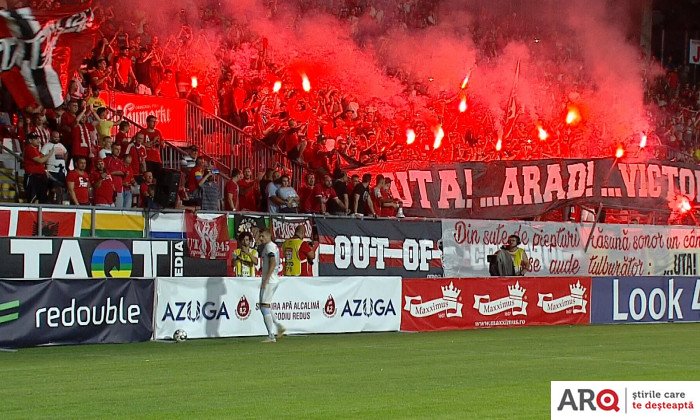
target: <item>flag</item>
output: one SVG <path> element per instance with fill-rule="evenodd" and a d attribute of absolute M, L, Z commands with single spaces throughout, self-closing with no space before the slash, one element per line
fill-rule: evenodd
<path fill-rule="evenodd" d="M 503 126 L 504 127 L 503 134 L 503 139 L 509 138 L 512 133 L 514 129 L 518 114 L 518 108 L 516 100 L 516 90 L 519 78 L 520 66 L 520 60 L 518 60 L 516 67 L 515 75 L 513 85 L 508 101 L 505 112 L 505 118 Z"/>
<path fill-rule="evenodd" d="M 230 258 L 230 250 L 229 233 L 226 215 L 219 215 L 212 218 L 201 217 L 193 212 L 185 211 L 185 228 L 187 240 L 187 247 L 189 256 L 193 258 L 222 259 L 226 259 Z"/>
<path fill-rule="evenodd" d="M 43 237 L 75 237 L 76 220 L 80 212 L 72 211 L 62 211 L 42 210 L 41 233 Z M 34 210 L 19 210 L 18 215 L 16 232 L 16 236 L 23 237 L 39 236 L 38 212 Z"/>
<path fill-rule="evenodd" d="M 122 212 L 116 211 L 100 210 L 95 213 L 95 232 L 94 237 L 101 238 L 116 238 L 120 239 L 135 238 L 144 238 L 145 220 L 141 213 Z M 92 237 L 92 215 L 88 213 L 83 215 L 81 223 L 81 237 Z"/>
<path fill-rule="evenodd" d="M 186 237 L 184 229 L 184 215 L 181 213 L 159 213 L 150 215 L 150 238 L 155 239 L 174 239 L 178 240 L 185 239 Z"/>
<path fill-rule="evenodd" d="M 50 19 L 41 25 L 30 8 L 22 8 L 15 10 L 0 10 L 0 36 L 5 47 L 0 51 L 1 75 L 3 85 L 7 87 L 20 109 L 35 102 L 47 108 L 56 108 L 63 103 L 62 86 L 59 76 L 52 64 L 54 50 L 61 34 L 81 32 L 91 26 L 94 17 L 91 9 L 57 19 Z"/>

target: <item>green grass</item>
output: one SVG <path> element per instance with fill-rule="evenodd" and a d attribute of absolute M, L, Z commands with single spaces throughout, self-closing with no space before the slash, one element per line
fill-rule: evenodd
<path fill-rule="evenodd" d="M 700 346 L 700 324 L 658 324 L 502 329 L 411 334 L 391 333 L 288 337 L 275 344 L 262 344 L 261 338 L 193 340 L 177 344 L 153 342 L 123 345 L 70 346 L 23 349 L 15 353 L 0 352 L 1 391 L 0 418 L 108 417 L 284 418 L 549 418 L 550 380 L 698 380 L 700 374 L 696 351 Z"/>

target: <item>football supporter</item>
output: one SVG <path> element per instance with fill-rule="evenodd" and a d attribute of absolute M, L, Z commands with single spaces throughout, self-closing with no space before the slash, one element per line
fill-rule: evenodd
<path fill-rule="evenodd" d="M 41 140 L 39 136 L 34 133 L 30 133 L 27 137 L 28 144 L 25 146 L 23 159 L 25 172 L 24 183 L 25 195 L 27 202 L 31 203 L 35 202 L 42 203 L 47 203 L 48 177 L 46 171 L 46 163 L 55 154 L 55 149 L 51 149 L 47 155 L 42 154 L 39 148 Z"/>
<path fill-rule="evenodd" d="M 225 194 L 224 200 L 226 204 L 226 210 L 231 211 L 236 211 L 239 207 L 239 187 L 238 183 L 240 179 L 241 173 L 237 168 L 233 168 L 231 172 L 231 178 L 227 182 L 225 186 L 224 194 Z"/>
<path fill-rule="evenodd" d="M 116 208 L 125 208 L 124 197 L 124 178 L 126 174 L 127 168 L 121 156 L 121 145 L 117 144 L 113 144 L 111 148 L 111 153 L 104 161 L 106 172 L 111 175 L 115 192 L 115 198 L 114 203 Z"/>
<path fill-rule="evenodd" d="M 347 208 L 343 202 L 339 199 L 333 186 L 333 182 L 330 175 L 327 174 L 323 176 L 323 182 L 315 186 L 313 191 L 308 200 L 309 211 L 316 214 L 326 214 L 330 213 L 339 215 L 343 215 L 347 214 Z"/>
<path fill-rule="evenodd" d="M 90 178 L 93 191 L 93 203 L 95 206 L 110 207 L 114 207 L 115 194 L 116 194 L 114 182 L 111 175 L 106 171 L 104 160 L 98 158 L 95 162 L 95 169 Z"/>
<path fill-rule="evenodd" d="M 90 187 L 90 177 L 86 171 L 87 161 L 83 156 L 75 159 L 75 169 L 69 172 L 66 178 L 67 187 L 71 204 L 76 205 L 90 205 L 89 189 Z"/>
<path fill-rule="evenodd" d="M 146 128 L 140 131 L 144 136 L 146 151 L 146 158 L 145 156 L 146 167 L 148 171 L 153 172 L 154 176 L 157 178 L 162 169 L 161 146 L 163 141 L 163 137 L 160 131 L 156 128 L 157 120 L 154 115 L 149 115 L 146 120 L 147 126 Z"/>

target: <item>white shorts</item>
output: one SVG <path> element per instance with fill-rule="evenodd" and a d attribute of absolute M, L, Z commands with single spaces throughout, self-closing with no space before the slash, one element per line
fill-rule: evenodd
<path fill-rule="evenodd" d="M 259 304 L 271 304 L 273 296 L 277 288 L 279 283 L 275 282 L 269 282 L 265 288 L 260 287 L 259 300 Z"/>

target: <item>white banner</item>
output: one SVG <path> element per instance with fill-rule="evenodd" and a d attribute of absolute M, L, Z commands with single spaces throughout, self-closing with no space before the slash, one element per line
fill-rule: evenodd
<path fill-rule="evenodd" d="M 523 248 L 530 259 L 533 271 L 530 275 L 563 276 L 700 276 L 698 265 L 700 250 L 700 230 L 687 226 L 668 226 L 597 224 L 592 231 L 592 224 L 542 222 L 521 222 L 466 220 L 444 220 L 443 225 L 443 264 L 445 277 L 489 277 L 487 256 L 496 253 L 501 245 L 505 243 L 509 235 L 515 234 L 521 238 Z"/>
<path fill-rule="evenodd" d="M 586 256 L 584 275 L 609 277 L 628 276 L 695 276 L 700 275 L 698 268 L 698 254 L 700 254 L 700 230 L 689 226 L 618 225 L 605 224 L 596 226 L 592 233 Z M 591 225 L 581 229 L 583 237 L 588 240 L 591 230 Z"/>
<path fill-rule="evenodd" d="M 489 266 L 487 256 L 495 254 L 501 246 L 506 243 L 508 236 L 514 234 L 519 236 L 522 242 L 521 247 L 525 249 L 531 261 L 533 270 L 532 275 L 549 276 L 553 275 L 564 276 L 586 275 L 584 264 L 586 260 L 583 250 L 586 238 L 580 233 L 581 225 L 572 223 L 524 222 L 473 220 L 443 220 L 443 255 L 444 276 L 449 278 L 470 277 L 489 277 Z"/>
<path fill-rule="evenodd" d="M 363 332 L 375 331 L 398 331 L 400 327 L 401 297 L 401 277 L 299 277 L 289 278 L 282 277 L 273 298 L 272 309 L 273 316 L 286 327 L 288 334 Z M 257 307 L 260 283 L 260 278 L 160 278 L 156 280 L 155 339 L 169 339 L 175 330 L 184 329 L 190 338 L 225 337 L 267 335 L 262 316 Z"/>

